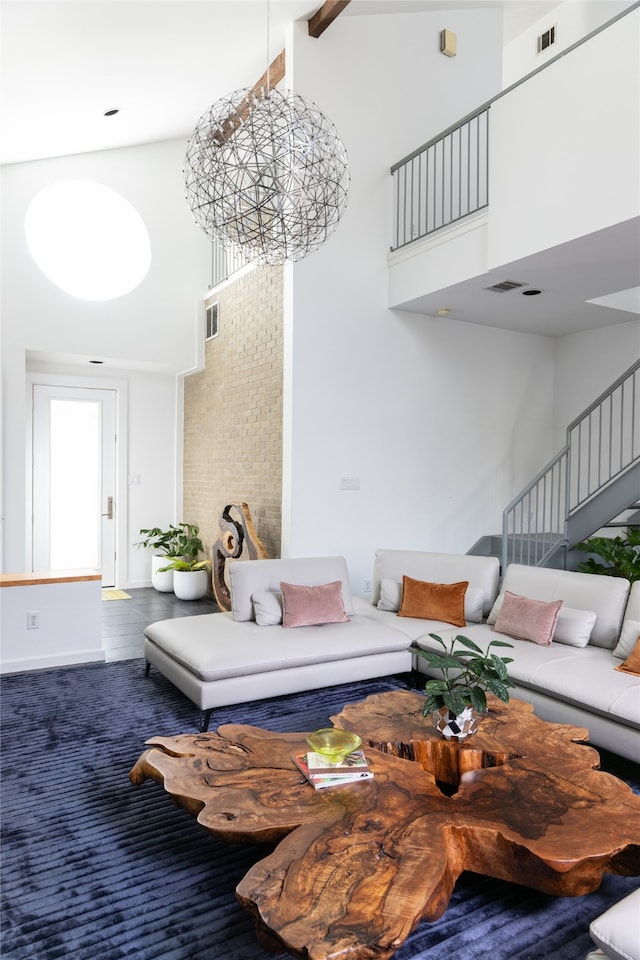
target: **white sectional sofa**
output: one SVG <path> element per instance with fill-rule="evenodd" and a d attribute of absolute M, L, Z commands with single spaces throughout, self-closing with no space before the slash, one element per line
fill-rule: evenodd
<path fill-rule="evenodd" d="M 145 655 L 148 667 L 152 664 L 199 707 L 203 714 L 201 728 L 206 731 L 213 707 L 329 686 L 345 682 L 411 671 L 412 655 L 405 635 L 384 624 L 376 624 L 354 610 L 346 562 L 343 557 L 326 557 L 243 561 L 230 564 L 231 612 L 172 619 L 153 623 L 145 629 Z M 271 594 L 277 603 L 281 582 L 312 586 L 338 581 L 342 582 L 342 598 L 348 621 L 284 629 L 279 621 L 263 626 L 256 621 L 256 598 L 265 604 L 265 594 Z"/>
<path fill-rule="evenodd" d="M 617 671 L 640 634 L 640 581 L 631 588 L 627 579 L 516 565 L 508 566 L 498 597 L 492 596 L 486 621 L 459 627 L 440 622 L 396 616 L 396 612 L 378 609 L 384 580 L 401 581 L 403 575 L 439 583 L 469 580 L 470 587 L 476 584 L 473 561 L 491 558 L 380 550 L 375 557 L 372 597 L 354 599 L 356 612 L 404 632 L 417 648 L 441 651 L 441 646 L 428 635 L 435 632 L 446 642 L 460 633 L 485 648 L 492 639 L 503 639 L 514 646 L 501 654 L 513 658 L 508 671 L 516 686 L 511 695 L 532 703 L 538 716 L 552 722 L 570 723 L 589 728 L 591 742 L 633 760 L 640 761 L 640 677 Z M 542 602 L 563 601 L 566 641 L 544 646 L 494 632 L 492 627 L 506 591 Z M 433 673 L 423 658 L 416 657 L 417 669 L 426 674 Z M 626 645 L 619 643 L 622 634 Z"/>
<path fill-rule="evenodd" d="M 617 671 L 640 633 L 640 581 L 633 588 L 623 579 L 512 565 L 508 568 L 499 594 L 499 563 L 496 558 L 414 551 L 378 550 L 375 558 L 371 597 L 352 597 L 345 558 L 337 557 L 244 561 L 230 566 L 232 610 L 225 614 L 198 616 L 161 621 L 145 628 L 147 671 L 152 664 L 203 711 L 202 728 L 206 730 L 213 707 L 418 669 L 427 674 L 427 662 L 414 654 L 415 648 L 440 649 L 429 633 L 437 633 L 445 640 L 461 633 L 485 647 L 491 639 L 500 639 L 491 624 L 505 591 L 545 602 L 563 599 L 565 640 L 546 646 L 507 636 L 501 637 L 514 645 L 509 672 L 516 686 L 513 695 L 532 703 L 541 718 L 588 727 L 592 743 L 639 762 L 640 758 L 640 677 Z M 445 621 L 406 617 L 378 605 L 405 576 L 439 585 L 467 581 L 464 628 Z M 340 580 L 347 621 L 287 629 L 280 624 L 280 582 L 317 586 Z"/>

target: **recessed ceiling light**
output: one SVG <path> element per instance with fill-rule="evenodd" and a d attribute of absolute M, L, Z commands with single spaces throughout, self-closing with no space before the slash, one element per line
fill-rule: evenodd
<path fill-rule="evenodd" d="M 446 316 L 450 314 L 451 312 L 451 308 L 445 307 L 446 308 L 441 308 L 437 310 L 437 315 L 440 316 Z"/>
<path fill-rule="evenodd" d="M 538 289 L 530 289 L 522 291 L 522 295 L 531 296 L 539 295 L 542 291 Z"/>
<path fill-rule="evenodd" d="M 104 114 L 105 117 L 110 117 L 115 115 L 119 113 L 119 109 L 117 108 L 107 110 Z"/>

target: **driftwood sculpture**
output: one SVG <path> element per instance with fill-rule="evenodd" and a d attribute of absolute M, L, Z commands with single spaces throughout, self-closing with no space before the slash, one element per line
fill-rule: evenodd
<path fill-rule="evenodd" d="M 218 536 L 213 546 L 213 561 L 212 584 L 215 599 L 221 610 L 231 610 L 231 597 L 229 588 L 225 579 L 225 568 L 227 559 L 240 560 L 246 547 L 246 559 L 266 559 L 268 555 L 254 528 L 248 503 L 243 502 L 226 504 L 220 515 Z M 237 520 L 232 516 L 232 512 L 237 515 Z"/>

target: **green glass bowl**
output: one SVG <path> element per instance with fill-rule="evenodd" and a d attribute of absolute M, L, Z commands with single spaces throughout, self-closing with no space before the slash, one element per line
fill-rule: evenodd
<path fill-rule="evenodd" d="M 340 763 L 350 754 L 359 748 L 362 744 L 362 740 L 357 734 L 336 728 L 324 728 L 314 732 L 307 737 L 307 742 L 313 751 L 325 757 L 332 763 Z"/>

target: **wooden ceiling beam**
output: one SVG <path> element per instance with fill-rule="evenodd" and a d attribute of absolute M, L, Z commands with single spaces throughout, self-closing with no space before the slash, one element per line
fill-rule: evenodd
<path fill-rule="evenodd" d="M 267 69 L 251 89 L 249 96 L 244 98 L 237 106 L 235 112 L 222 124 L 222 128 L 211 135 L 220 145 L 228 141 L 235 131 L 247 118 L 255 106 L 255 100 L 263 100 L 269 90 L 273 89 L 284 78 L 286 66 L 284 48 L 274 59 Z"/>
<path fill-rule="evenodd" d="M 281 50 L 260 78 L 251 89 L 250 94 L 239 103 L 235 113 L 222 124 L 222 128 L 211 135 L 218 143 L 222 144 L 228 140 L 250 113 L 256 100 L 264 99 L 268 90 L 275 88 L 285 75 L 286 69 L 285 50 Z M 308 22 L 308 29 L 309 35 L 318 39 L 322 34 L 349 4 L 350 0 L 326 0 Z"/>
<path fill-rule="evenodd" d="M 349 4 L 350 0 L 325 0 L 320 9 L 312 16 L 308 22 L 308 32 L 310 37 L 319 38 L 322 34 Z"/>

